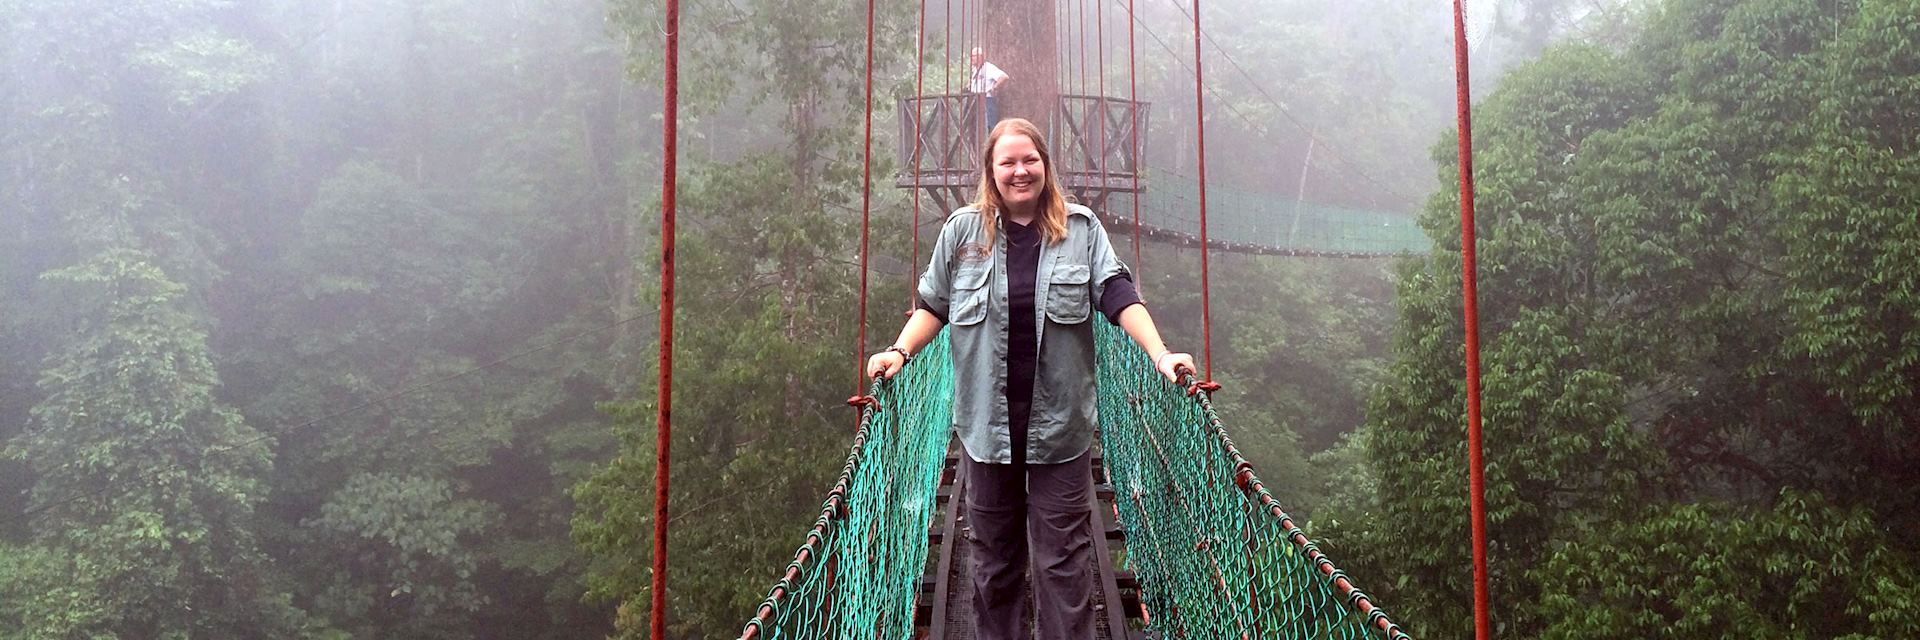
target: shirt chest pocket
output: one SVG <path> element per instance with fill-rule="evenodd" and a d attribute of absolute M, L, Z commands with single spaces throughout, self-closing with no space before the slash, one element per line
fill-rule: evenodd
<path fill-rule="evenodd" d="M 971 325 L 981 323 L 987 315 L 989 290 L 987 285 L 991 271 L 991 264 L 985 261 L 959 264 L 954 275 L 952 300 L 950 306 L 949 323 L 953 325 Z"/>
<path fill-rule="evenodd" d="M 1082 264 L 1057 264 L 1049 275 L 1046 311 L 1048 318 L 1054 322 L 1064 324 L 1075 324 L 1084 322 L 1090 317 L 1090 266 Z"/>

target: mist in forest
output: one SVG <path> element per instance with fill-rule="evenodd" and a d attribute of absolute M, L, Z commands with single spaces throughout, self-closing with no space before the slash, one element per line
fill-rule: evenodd
<path fill-rule="evenodd" d="M 17 1 L 0 10 L 0 638 L 641 638 L 648 630 L 661 282 L 663 4 L 649 0 Z M 1453 17 L 1447 4 L 1406 0 L 1107 0 L 1017 4 L 1053 14 L 1054 61 L 1020 60 L 986 17 L 1001 0 L 874 3 L 871 147 L 865 147 L 866 5 L 782 0 L 703 0 L 682 4 L 669 638 L 733 638 L 795 555 L 848 454 L 859 361 L 891 340 L 944 216 L 975 193 L 913 189 L 915 101 L 963 94 L 973 46 L 1008 68 L 1051 67 L 1054 92 L 1140 106 L 1139 193 L 1092 200 L 1171 346 L 1211 357 L 1216 403 L 1235 441 L 1297 523 L 1415 638 L 1466 637 L 1472 626 Z M 1496 0 L 1468 5 L 1493 614 L 1501 636 L 1555 638 L 1721 637 L 1729 627 L 1780 638 L 1911 638 L 1920 626 L 1920 135 L 1920 0 Z M 1204 293 L 1196 235 L 1203 187 L 1213 248 Z M 1086 159 L 1121 136 L 1080 134 Z M 980 141 L 946 129 L 932 138 L 964 150 Z M 1197 84 L 1192 11 L 1203 11 Z M 1070 172 L 1106 166 L 1061 152 Z"/>

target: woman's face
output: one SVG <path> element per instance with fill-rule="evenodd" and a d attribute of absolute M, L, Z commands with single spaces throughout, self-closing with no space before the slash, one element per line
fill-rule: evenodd
<path fill-rule="evenodd" d="M 1029 136 L 1019 134 L 1009 134 L 1001 137 L 995 144 L 992 155 L 993 163 L 994 183 L 1003 201 L 1011 210 L 1030 210 L 1037 201 L 1046 182 L 1046 169 L 1042 158 Z"/>

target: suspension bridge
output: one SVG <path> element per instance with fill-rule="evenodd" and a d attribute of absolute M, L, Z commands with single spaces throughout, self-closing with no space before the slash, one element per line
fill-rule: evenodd
<path fill-rule="evenodd" d="M 1408 640 L 1400 626 L 1302 532 L 1237 448 L 1212 400 L 1210 345 L 1203 378 L 1189 371 L 1177 386 L 1156 373 L 1149 357 L 1117 328 L 1096 320 L 1099 432 L 1092 492 L 1096 628 L 1100 639 L 1246 638 Z M 972 638 L 963 473 L 950 434 L 953 372 L 944 333 L 897 376 L 869 383 L 848 401 L 860 416 L 845 464 L 790 561 L 742 627 L 739 638 Z M 1200 5 L 1192 3 L 1197 162 L 1192 203 L 1147 189 L 1150 180 L 1178 186 L 1186 177 L 1142 167 L 1146 102 L 1107 94 L 1103 72 L 1097 86 L 1086 81 L 1086 2 L 1080 3 L 1080 93 L 1061 90 L 1074 70 L 1054 24 L 1072 11 L 1034 11 L 1034 4 L 1009 0 L 961 1 L 961 42 L 997 39 L 1022 90 L 1002 97 L 1003 113 L 1044 123 L 1057 182 L 1101 215 L 1109 230 L 1146 240 L 1196 247 L 1201 257 L 1202 341 L 1210 343 L 1207 254 L 1215 250 L 1253 254 L 1369 258 L 1423 251 L 1426 240 L 1405 215 L 1346 209 L 1212 187 L 1221 226 L 1210 229 L 1206 167 Z M 914 190 L 915 260 L 924 195 L 942 212 L 964 204 L 979 185 L 986 110 L 982 96 L 927 91 L 922 67 L 913 96 L 901 101 L 898 187 Z M 678 39 L 678 0 L 668 0 L 663 193 L 662 339 L 651 629 L 654 639 L 665 638 L 666 546 L 670 464 L 674 210 Z M 1472 224 L 1471 171 L 1462 8 L 1456 0 L 1454 25 L 1461 106 L 1462 205 L 1467 333 L 1468 417 L 1477 636 L 1488 638 Z M 865 192 L 862 212 L 860 319 L 866 314 L 872 175 L 873 1 L 868 0 Z M 924 65 L 927 16 L 923 1 L 916 48 Z M 868 349 L 863 322 L 854 353 L 858 370 Z M 1129 25 L 1129 86 L 1135 73 Z M 1096 64 L 1106 66 L 1103 31 Z M 1137 23 L 1129 0 L 1126 19 Z"/>
<path fill-rule="evenodd" d="M 1190 381 L 1191 394 L 1158 376 L 1145 353 L 1115 327 L 1099 322 L 1100 445 L 1095 454 L 1093 593 L 1097 637 L 1117 640 L 1149 637 L 1344 639 L 1407 637 L 1387 614 L 1305 536 L 1239 453 L 1211 402 L 1211 385 Z M 742 638 L 971 638 L 973 616 L 962 452 L 948 441 L 953 374 L 943 336 L 898 378 L 875 382 L 856 402 L 863 410 L 847 462 L 802 545 L 740 634 Z M 1326 206 L 1246 191 L 1212 188 L 1214 236 L 1203 241 L 1198 234 L 1198 179 L 1141 167 L 1146 102 L 1110 96 L 1066 94 L 1047 110 L 1054 171 L 1062 187 L 1100 214 L 1107 229 L 1145 241 L 1260 255 L 1373 258 L 1423 251 L 1427 240 L 1406 215 Z M 901 99 L 897 186 L 928 197 L 939 212 L 970 202 L 982 179 L 985 108 L 978 95 L 942 94 Z M 1160 175 L 1160 188 L 1148 189 L 1148 174 Z"/>

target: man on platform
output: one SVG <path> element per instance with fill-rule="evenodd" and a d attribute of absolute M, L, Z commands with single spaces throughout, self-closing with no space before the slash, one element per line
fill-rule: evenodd
<path fill-rule="evenodd" d="M 992 63 L 985 61 L 983 50 L 975 46 L 970 53 L 970 60 L 972 68 L 972 75 L 968 87 L 969 93 L 982 95 L 984 99 L 985 125 L 989 129 L 1000 121 L 995 91 L 1011 77 Z"/>

